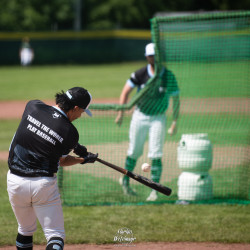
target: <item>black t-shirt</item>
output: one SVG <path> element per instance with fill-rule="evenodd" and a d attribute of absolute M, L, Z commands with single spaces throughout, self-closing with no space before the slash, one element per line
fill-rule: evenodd
<path fill-rule="evenodd" d="M 34 177 L 39 176 L 51 176 L 58 171 L 59 160 L 62 155 L 66 155 L 77 145 L 79 138 L 78 131 L 65 115 L 53 107 L 45 104 L 41 101 L 37 100 L 33 100 L 28 102 L 24 111 L 21 121 L 12 141 L 10 149 L 8 162 L 10 170 L 15 174 L 22 176 L 30 176 Z"/>

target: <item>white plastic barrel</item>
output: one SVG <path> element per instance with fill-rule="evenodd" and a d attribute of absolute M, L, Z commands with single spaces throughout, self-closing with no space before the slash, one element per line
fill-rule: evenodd
<path fill-rule="evenodd" d="M 177 157 L 179 168 L 184 171 L 191 172 L 206 172 L 211 168 L 212 164 L 213 157 L 212 150 L 212 145 L 208 138 L 208 134 L 199 133 L 201 134 L 183 134 L 179 143 L 178 148 Z"/>
<path fill-rule="evenodd" d="M 213 196 L 213 187 L 212 180 L 211 176 L 207 173 L 200 173 L 182 172 L 178 179 L 178 199 L 180 200 L 191 201 L 204 200 L 208 200 L 212 198 Z"/>

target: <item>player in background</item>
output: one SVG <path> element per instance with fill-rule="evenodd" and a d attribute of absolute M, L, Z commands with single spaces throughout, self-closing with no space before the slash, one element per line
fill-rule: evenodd
<path fill-rule="evenodd" d="M 39 100 L 33 100 L 28 102 L 26 106 L 19 126 L 14 136 L 10 147 L 8 160 L 9 170 L 7 176 L 7 188 L 10 202 L 18 223 L 18 232 L 16 240 L 16 245 L 17 249 L 33 250 L 33 235 L 37 227 L 36 220 L 38 219 L 42 227 L 45 236 L 47 240 L 46 250 L 58 249 L 59 250 L 63 249 L 65 236 L 64 223 L 61 201 L 58 187 L 56 174 L 59 166 L 63 167 L 78 164 L 93 163 L 99 155 L 88 152 L 86 148 L 78 143 L 79 137 L 78 131 L 72 123 L 76 119 L 85 113 L 91 116 L 91 113 L 88 108 L 92 98 L 90 93 L 86 89 L 79 87 L 75 87 L 70 89 L 66 92 L 57 93 L 55 97 L 56 105 L 52 106 L 47 105 Z M 72 150 L 78 156 L 69 155 Z"/>
<path fill-rule="evenodd" d="M 19 53 L 20 58 L 20 62 L 22 66 L 27 66 L 31 64 L 34 58 L 34 53 L 33 49 L 32 49 L 30 44 L 29 39 L 28 37 L 24 37 L 23 39 Z"/>
<path fill-rule="evenodd" d="M 179 114 L 179 108 L 180 104 L 179 97 L 179 90 L 176 79 L 172 72 L 164 67 L 160 70 L 162 84 L 155 93 L 153 99 L 143 100 L 138 103 L 133 114 L 130 125 L 129 136 L 129 145 L 125 165 L 126 170 L 133 171 L 136 165 L 137 159 L 142 155 L 144 146 L 147 136 L 149 136 L 149 149 L 148 156 L 151 160 L 151 179 L 155 182 L 160 182 L 162 171 L 162 164 L 163 148 L 165 139 L 166 123 L 166 112 L 169 102 L 169 97 L 172 96 L 173 100 L 173 122 L 167 132 L 171 135 L 175 134 L 177 130 L 177 121 Z M 121 93 L 119 102 L 121 105 L 127 103 L 130 94 L 135 87 L 139 91 L 144 87 L 148 80 L 154 76 L 155 70 L 154 58 L 155 52 L 153 43 L 149 43 L 145 48 L 145 54 L 148 64 L 144 67 L 132 73 L 130 79 L 128 79 Z M 120 179 L 120 183 L 123 188 L 124 194 L 129 195 L 136 195 L 136 193 L 129 185 L 129 176 L 125 176 Z M 157 201 L 158 195 L 156 191 L 152 190 L 146 201 Z M 123 115 L 123 111 L 119 111 L 115 121 L 118 125 L 122 125 Z M 149 110 L 148 105 L 155 108 L 150 109 Z"/>

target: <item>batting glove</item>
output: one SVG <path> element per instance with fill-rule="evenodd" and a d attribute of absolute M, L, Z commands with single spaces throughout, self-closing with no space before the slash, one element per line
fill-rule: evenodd
<path fill-rule="evenodd" d="M 89 153 L 88 151 L 87 156 L 83 157 L 84 158 L 84 162 L 80 164 L 93 163 L 96 161 L 96 160 L 98 156 L 98 152 L 97 154 L 94 154 L 90 152 Z"/>
<path fill-rule="evenodd" d="M 84 157 L 83 158 L 87 156 L 88 155 L 87 148 L 85 146 L 81 145 L 78 143 L 76 147 L 74 148 L 73 152 L 80 157 Z"/>

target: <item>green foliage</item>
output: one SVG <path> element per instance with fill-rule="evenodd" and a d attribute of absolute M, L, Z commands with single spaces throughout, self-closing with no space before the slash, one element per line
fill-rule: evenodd
<path fill-rule="evenodd" d="M 89 23 L 88 28 L 95 29 L 100 29 L 107 28 L 105 29 L 122 28 L 136 28 L 134 27 L 143 28 L 149 28 L 149 19 L 159 10 L 166 10 L 168 5 L 162 0 L 157 0 L 153 2 L 152 1 L 138 0 L 117 1 L 115 0 L 96 0 L 91 2 L 91 10 L 89 14 Z"/>
<path fill-rule="evenodd" d="M 68 23 L 72 23 L 73 13 L 73 7 L 71 1 L 65 0 L 56 0 L 52 1 L 46 0 L 37 0 L 33 1 L 25 0 L 2 0 L 0 3 L 0 30 L 5 31 L 30 31 L 49 30 L 54 28 L 58 28 L 63 27 L 67 29 Z"/>
<path fill-rule="evenodd" d="M 129 0 L 125 1 L 109 0 L 82 0 L 80 11 L 82 18 L 82 22 L 81 26 L 85 29 L 103 29 L 126 28 L 135 28 L 146 29 L 150 28 L 149 19 L 153 17 L 155 13 L 160 12 L 192 11 L 197 10 L 241 10 L 250 8 L 249 0 L 241 0 L 237 1 L 229 0 L 222 1 L 216 0 L 201 1 L 171 0 L 167 1 L 161 0 Z M 74 18 L 76 10 L 76 0 L 35 0 L 31 1 L 27 0 L 2 0 L 0 3 L 0 31 L 32 31 L 73 29 Z"/>

